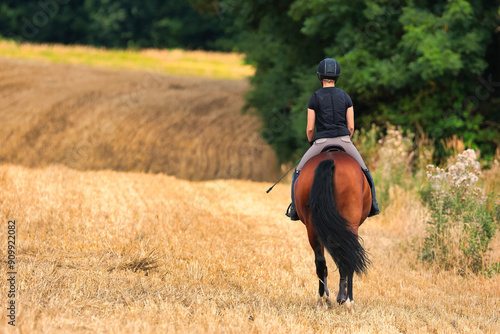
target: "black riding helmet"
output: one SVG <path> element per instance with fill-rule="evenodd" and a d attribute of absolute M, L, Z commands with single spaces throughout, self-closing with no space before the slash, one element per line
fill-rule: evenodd
<path fill-rule="evenodd" d="M 339 64 L 335 59 L 329 58 L 324 58 L 319 64 L 317 70 L 317 75 L 319 80 L 326 79 L 330 79 L 337 80 L 341 73 L 340 65 Z"/>

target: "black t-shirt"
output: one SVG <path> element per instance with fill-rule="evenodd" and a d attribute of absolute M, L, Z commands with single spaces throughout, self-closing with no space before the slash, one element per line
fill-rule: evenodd
<path fill-rule="evenodd" d="M 348 108 L 353 106 L 352 100 L 344 90 L 336 87 L 326 87 L 320 89 L 313 94 L 310 99 L 307 107 L 314 110 L 316 119 L 315 120 L 316 132 L 314 140 L 322 138 L 334 138 L 351 134 L 347 127 L 346 114 Z"/>

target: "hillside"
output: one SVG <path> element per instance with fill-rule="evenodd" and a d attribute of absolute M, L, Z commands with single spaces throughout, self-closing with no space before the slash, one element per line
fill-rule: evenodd
<path fill-rule="evenodd" d="M 0 168 L 0 216 L 5 228 L 0 247 L 7 250 L 7 220 L 16 220 L 17 259 L 17 330 L 21 333 L 368 333 L 499 333 L 500 275 L 489 279 L 482 276 L 465 277 L 425 266 L 417 260 L 417 254 L 411 245 L 416 237 L 422 237 L 427 213 L 413 194 L 395 189 L 392 203 L 380 216 L 366 220 L 359 233 L 373 261 L 367 275 L 354 278 L 355 315 L 348 315 L 345 308 L 335 305 L 332 310 L 316 309 L 317 280 L 313 257 L 302 222 L 290 222 L 282 215 L 289 201 L 289 186 L 280 184 L 269 194 L 264 193 L 270 184 L 238 180 L 191 182 L 164 175 L 107 171 L 78 171 L 61 166 L 33 169 L 3 164 Z M 338 273 L 328 256 L 330 290 L 335 295 L 337 291 Z M 7 306 L 8 281 L 0 280 L 0 303 Z M 12 332 L 6 321 L 6 308 L 2 306 L 0 332 Z"/>
<path fill-rule="evenodd" d="M 279 175 L 275 155 L 271 148 L 260 139 L 257 133 L 262 123 L 251 114 L 242 115 L 243 95 L 248 88 L 248 83 L 243 80 L 217 80 L 204 78 L 161 75 L 155 72 L 125 71 L 95 68 L 79 65 L 51 64 L 28 60 L 0 59 L 0 117 L 2 128 L 0 135 L 0 162 L 19 164 L 30 167 L 46 166 L 52 164 L 61 164 L 80 170 L 95 170 L 108 169 L 124 171 L 160 172 L 192 180 L 223 179 L 235 178 L 271 181 Z"/>

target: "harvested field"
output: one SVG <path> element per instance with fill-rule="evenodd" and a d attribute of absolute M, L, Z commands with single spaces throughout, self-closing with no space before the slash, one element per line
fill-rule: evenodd
<path fill-rule="evenodd" d="M 91 68 L 79 65 L 47 64 L 31 60 L 0 59 L 0 188 L 0 220 L 5 231 L 0 235 L 1 254 L 8 254 L 8 238 L 15 224 L 15 277 L 16 327 L 8 325 L 8 265 L 4 255 L 0 284 L 0 333 L 393 333 L 500 333 L 500 274 L 490 278 L 480 275 L 461 275 L 422 263 L 418 257 L 429 215 L 416 192 L 389 184 L 387 204 L 381 215 L 368 219 L 358 231 L 373 263 L 366 275 L 354 278 L 355 314 L 348 314 L 345 307 L 336 305 L 331 309 L 316 309 L 317 281 L 313 255 L 302 222 L 290 222 L 283 214 L 290 200 L 290 186 L 282 181 L 269 195 L 265 192 L 280 173 L 273 150 L 259 138 L 260 121 L 253 114 L 240 114 L 248 82 L 162 75 L 156 73 Z M 339 273 L 328 255 L 330 292 L 336 296 Z M 496 189 L 498 173 L 490 170 L 482 176 L 491 189 Z M 492 261 L 500 262 L 500 235 L 492 243 Z"/>
<path fill-rule="evenodd" d="M 412 194 L 396 189 L 392 197 L 393 204 L 380 216 L 368 219 L 359 231 L 373 263 L 366 276 L 354 278 L 355 314 L 349 315 L 344 307 L 334 306 L 332 310 L 316 309 L 317 280 L 313 253 L 308 244 L 305 228 L 301 222 L 291 222 L 282 215 L 289 201 L 289 185 L 278 185 L 269 195 L 264 192 L 270 184 L 238 180 L 191 182 L 164 175 L 107 171 L 78 171 L 60 166 L 32 169 L 4 164 L 0 169 L 0 219 L 6 231 L 8 220 L 16 220 L 18 279 L 16 332 L 23 333 L 359 333 L 498 333 L 500 329 L 500 278 L 466 277 L 424 266 L 411 246 L 415 237 L 422 237 L 427 213 Z M 330 290 L 334 295 L 337 290 L 338 272 L 328 256 Z M 0 332 L 14 333 L 6 321 L 6 306 L 0 312 Z M 1 291 L 8 291 L 8 283 L 2 270 Z M 1 250 L 6 249 L 6 232 L 0 240 Z M 0 304 L 6 305 L 8 295 L 1 293 Z"/>
<path fill-rule="evenodd" d="M 154 72 L 140 72 L 90 68 L 79 65 L 48 64 L 35 61 L 0 59 L 0 117 L 2 128 L 0 135 L 0 161 L 34 167 L 61 164 L 80 170 L 111 170 L 162 173 L 192 180 L 223 179 L 235 178 L 268 181 L 276 178 L 279 172 L 274 152 L 257 134 L 261 125 L 257 117 L 250 114 L 242 115 L 243 95 L 248 88 L 247 81 L 223 80 L 161 75 Z"/>

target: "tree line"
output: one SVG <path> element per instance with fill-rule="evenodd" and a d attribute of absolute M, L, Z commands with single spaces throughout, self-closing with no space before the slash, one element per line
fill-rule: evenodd
<path fill-rule="evenodd" d="M 371 122 L 383 125 L 388 122 L 409 128 L 421 135 L 426 135 L 435 140 L 438 156 L 445 154 L 440 140 L 456 134 L 473 147 L 480 149 L 484 157 L 493 155 L 500 144 L 500 14 L 499 1 L 483 0 L 302 0 L 250 1 L 219 0 L 219 9 L 227 15 L 234 17 L 234 24 L 243 35 L 240 46 L 257 70 L 251 81 L 252 89 L 247 96 L 248 106 L 256 108 L 263 117 L 265 126 L 262 135 L 276 150 L 282 162 L 298 159 L 308 146 L 305 131 L 307 101 L 313 92 L 320 88 L 316 73 L 317 64 L 325 57 L 335 58 L 340 64 L 342 73 L 337 84 L 353 98 L 357 124 L 368 128 Z"/>
<path fill-rule="evenodd" d="M 353 98 L 357 125 L 366 127 L 373 122 L 382 125 L 388 122 L 410 128 L 435 140 L 438 154 L 444 154 L 439 141 L 455 134 L 490 157 L 500 145 L 500 18 L 499 2 L 494 0 L 277 0 L 201 0 L 179 1 L 86 0 L 78 2 L 67 0 L 44 0 L 29 2 L 7 0 L 0 3 L 0 35 L 24 41 L 89 44 L 117 48 L 176 48 L 200 48 L 210 50 L 238 50 L 245 53 L 247 61 L 256 67 L 256 74 L 250 79 L 252 86 L 246 97 L 248 108 L 255 108 L 263 120 L 262 136 L 276 151 L 281 161 L 296 160 L 308 146 L 305 136 L 306 108 L 309 97 L 320 86 L 315 74 L 318 62 L 325 57 L 335 58 L 343 69 L 337 85 Z"/>
<path fill-rule="evenodd" d="M 225 42 L 228 38 L 228 20 L 224 21 L 215 15 L 197 12 L 188 1 L 171 1 L 145 0 L 141 1 L 125 0 L 50 0 L 28 1 L 5 0 L 0 3 L 0 35 L 23 42 L 42 42 L 91 45 L 113 48 L 185 48 L 189 49 L 226 50 L 232 44 Z"/>

